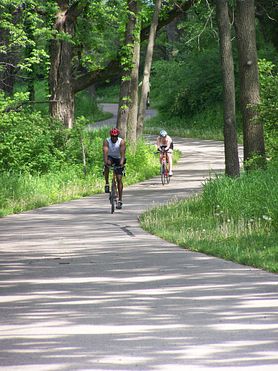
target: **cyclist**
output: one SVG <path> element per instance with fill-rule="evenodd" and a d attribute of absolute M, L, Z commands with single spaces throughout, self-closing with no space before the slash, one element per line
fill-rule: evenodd
<path fill-rule="evenodd" d="M 167 158 L 169 165 L 169 176 L 171 176 L 173 175 L 172 168 L 172 159 L 173 145 L 173 141 L 171 137 L 169 136 L 165 130 L 161 130 L 160 133 L 161 134 L 157 137 L 157 141 L 156 146 L 157 144 L 157 150 L 161 152 L 160 155 L 160 163 L 162 160 L 162 150 L 163 148 L 166 152 Z"/>
<path fill-rule="evenodd" d="M 109 167 L 113 164 L 120 167 L 115 169 L 117 181 L 118 193 L 119 198 L 116 206 L 117 210 L 122 208 L 122 203 L 123 185 L 122 178 L 124 167 L 126 161 L 125 156 L 126 148 L 125 141 L 119 137 L 120 131 L 116 128 L 112 128 L 110 131 L 110 136 L 104 140 L 103 147 L 104 172 L 105 182 L 105 193 L 110 193 L 109 186 Z"/>

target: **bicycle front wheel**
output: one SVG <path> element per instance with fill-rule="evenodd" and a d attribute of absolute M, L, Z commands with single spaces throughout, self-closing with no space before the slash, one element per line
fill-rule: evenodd
<path fill-rule="evenodd" d="M 165 164 L 162 164 L 161 167 L 161 179 L 162 185 L 164 185 L 166 180 L 165 173 L 166 168 L 165 170 Z"/>
<path fill-rule="evenodd" d="M 111 187 L 110 198 L 111 210 L 111 214 L 113 214 L 115 210 L 115 206 L 116 192 L 116 186 L 114 181 L 112 181 Z"/>

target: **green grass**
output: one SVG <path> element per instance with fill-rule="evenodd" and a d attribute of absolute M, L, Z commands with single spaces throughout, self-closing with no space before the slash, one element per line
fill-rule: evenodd
<path fill-rule="evenodd" d="M 92 123 L 97 121 L 101 121 L 109 118 L 113 116 L 113 114 L 108 112 L 103 112 L 99 107 L 96 102 L 86 91 L 83 91 L 75 95 L 75 117 L 83 116 Z"/>
<path fill-rule="evenodd" d="M 115 84 L 112 86 L 101 87 L 97 88 L 97 97 L 98 95 L 97 101 L 103 103 L 119 103 L 119 85 L 117 84 Z"/>
<path fill-rule="evenodd" d="M 168 130 L 170 136 L 177 136 L 187 138 L 212 139 L 213 140 L 224 140 L 223 129 L 223 113 L 221 108 L 217 105 L 214 107 L 210 107 L 206 110 L 191 117 L 170 117 L 166 114 L 158 114 L 157 116 L 147 120 L 144 128 L 144 132 L 150 134 L 157 134 L 161 128 Z M 238 131 L 238 142 L 242 144 L 242 133 L 240 129 Z"/>
<path fill-rule="evenodd" d="M 237 179 L 228 178 L 223 176 L 217 179 L 209 181 L 204 186 L 203 193 L 190 199 L 166 205 L 149 211 L 143 214 L 140 219 L 142 227 L 151 233 L 185 248 L 239 263 L 263 269 L 272 272 L 278 272 L 278 192 L 277 184 L 278 180 L 278 173 L 274 166 L 267 170 L 248 173 Z"/>
<path fill-rule="evenodd" d="M 103 140 L 107 135 L 106 128 L 98 131 L 98 137 L 94 136 L 95 147 L 98 152 L 98 157 L 88 171 L 85 177 L 82 165 L 65 165 L 63 170 L 52 173 L 32 175 L 28 174 L 16 174 L 0 173 L 0 217 L 29 210 L 36 208 L 66 201 L 94 194 L 103 192 L 104 184 L 104 180 L 102 172 L 103 167 L 102 156 L 102 144 Z M 145 143 L 144 141 L 139 141 L 135 153 L 127 146 L 127 153 L 126 176 L 123 178 L 125 186 L 139 182 L 152 177 L 158 174 L 160 169 L 158 157 L 154 155 L 155 147 Z M 180 156 L 177 150 L 174 154 L 174 162 Z M 138 164 L 144 164 L 139 167 Z"/>

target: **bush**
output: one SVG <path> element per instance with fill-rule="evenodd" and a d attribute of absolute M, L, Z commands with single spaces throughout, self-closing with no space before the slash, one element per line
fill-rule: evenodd
<path fill-rule="evenodd" d="M 277 69 L 275 72 L 275 65 L 270 62 L 263 59 L 259 61 L 260 81 L 261 93 L 260 116 L 262 121 L 264 125 L 265 135 L 265 140 L 267 155 L 273 160 L 278 161 L 278 99 L 277 101 L 278 93 L 278 76 Z"/>
<path fill-rule="evenodd" d="M 52 120 L 48 117 L 43 115 L 39 112 L 23 112 L 16 112 L 2 113 L 0 125 L 0 171 L 23 172 L 33 173 L 36 172 L 44 173 L 50 170 L 60 167 L 64 160 L 65 132 L 61 124 Z"/>
<path fill-rule="evenodd" d="M 215 69 L 215 65 L 219 65 L 220 57 L 217 49 L 210 49 L 212 50 L 202 52 L 195 54 L 191 54 L 191 59 L 180 62 L 176 61 L 161 61 L 155 62 L 153 68 L 154 78 L 152 81 L 152 96 L 157 100 L 159 108 L 163 112 L 168 112 L 172 115 L 177 116 L 190 116 L 201 111 L 211 105 L 222 101 L 222 84 L 221 69 Z"/>

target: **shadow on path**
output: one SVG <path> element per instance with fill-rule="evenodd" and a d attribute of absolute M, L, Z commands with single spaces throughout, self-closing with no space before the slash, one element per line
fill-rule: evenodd
<path fill-rule="evenodd" d="M 273 370 L 278 364 L 278 302 L 277 275 L 186 250 L 162 240 L 143 231 L 138 224 L 138 215 L 148 208 L 174 199 L 187 197 L 199 191 L 209 175 L 223 170 L 223 146 L 222 142 L 204 141 L 174 138 L 176 145 L 182 152 L 182 158 L 174 168 L 174 176 L 169 185 L 162 187 L 159 177 L 125 188 L 124 209 L 111 215 L 106 193 L 44 208 L 0 219 L 0 313 L 0 370 L 7 370 L 177 370 Z"/>

